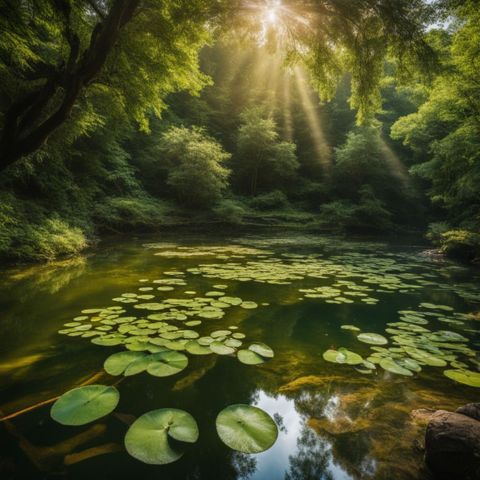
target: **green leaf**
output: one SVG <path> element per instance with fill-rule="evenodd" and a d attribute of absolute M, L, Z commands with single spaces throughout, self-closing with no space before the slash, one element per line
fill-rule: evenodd
<path fill-rule="evenodd" d="M 456 370 L 450 369 L 443 372 L 445 376 L 459 383 L 478 388 L 480 388 L 480 373 L 468 370 Z"/>
<path fill-rule="evenodd" d="M 75 426 L 82 425 L 92 422 L 112 412 L 116 407 L 119 401 L 119 392 L 115 387 L 102 385 L 88 385 L 71 390 L 62 395 L 53 405 L 50 412 L 52 418 L 59 423 L 63 425 Z"/>
<path fill-rule="evenodd" d="M 199 434 L 197 424 L 195 420 L 189 413 L 176 409 L 166 408 L 148 412 L 137 419 L 130 427 L 125 437 L 125 446 L 128 453 L 133 457 L 145 463 L 150 464 L 161 465 L 171 463 L 177 460 L 183 456 L 183 451 L 171 447 L 169 443 L 168 436 L 178 441 L 192 443 L 196 442 Z"/>
<path fill-rule="evenodd" d="M 273 358 L 274 356 L 274 351 L 267 345 L 263 343 L 257 342 L 252 344 L 247 348 L 250 350 L 266 358 Z"/>
<path fill-rule="evenodd" d="M 388 341 L 384 336 L 374 333 L 363 333 L 359 335 L 358 334 L 357 339 L 360 341 L 368 344 L 379 345 L 384 345 L 388 343 Z"/>
<path fill-rule="evenodd" d="M 176 374 L 185 369 L 188 364 L 188 357 L 182 353 L 174 351 L 166 351 L 157 353 L 150 356 L 150 362 L 146 371 L 151 375 L 159 377 L 164 377 Z"/>
<path fill-rule="evenodd" d="M 240 404 L 236 404 L 228 407 L 221 411 L 217 417 L 216 422 L 217 433 L 223 442 L 229 447 L 233 449 L 245 453 L 259 453 L 269 449 L 276 441 L 278 434 L 277 426 L 270 416 L 264 411 L 256 407 Z"/>
<path fill-rule="evenodd" d="M 141 352 L 134 352 L 129 351 L 125 352 L 120 352 L 110 355 L 104 363 L 104 368 L 107 373 L 111 375 L 116 376 L 123 374 L 129 365 L 140 359 L 145 357 L 145 354 Z"/>
<path fill-rule="evenodd" d="M 256 365 L 265 363 L 265 362 L 264 358 L 255 352 L 250 350 L 239 350 L 237 353 L 237 357 L 239 361 L 245 364 L 250 365 Z"/>

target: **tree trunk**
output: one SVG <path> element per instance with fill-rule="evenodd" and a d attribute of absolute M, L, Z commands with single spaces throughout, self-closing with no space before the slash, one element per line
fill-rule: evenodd
<path fill-rule="evenodd" d="M 57 5 L 64 17 L 64 35 L 71 47 L 68 61 L 50 74 L 43 87 L 12 103 L 5 115 L 4 127 L 0 135 L 0 171 L 4 170 L 19 159 L 36 151 L 42 147 L 52 133 L 68 119 L 80 94 L 102 69 L 124 26 L 130 21 L 139 5 L 141 0 L 114 0 L 109 12 L 96 26 L 92 32 L 88 48 L 80 56 L 79 47 L 80 43 L 78 37 L 70 28 L 70 0 L 57 0 Z M 45 114 L 50 102 L 59 91 L 62 91 L 62 99 L 58 107 L 39 124 L 38 119 Z"/>

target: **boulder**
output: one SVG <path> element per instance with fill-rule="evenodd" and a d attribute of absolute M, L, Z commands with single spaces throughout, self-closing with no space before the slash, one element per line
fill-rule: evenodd
<path fill-rule="evenodd" d="M 453 480 L 480 480 L 480 421 L 473 416 L 468 416 L 462 413 L 439 410 L 432 414 L 426 430 L 425 445 L 425 460 L 428 466 L 435 474 L 435 478 Z M 472 415 L 478 415 L 478 408 L 468 405 L 458 410 L 463 410 Z"/>
<path fill-rule="evenodd" d="M 474 419 L 480 421 L 480 403 L 471 403 L 457 409 L 456 412 L 465 415 Z"/>

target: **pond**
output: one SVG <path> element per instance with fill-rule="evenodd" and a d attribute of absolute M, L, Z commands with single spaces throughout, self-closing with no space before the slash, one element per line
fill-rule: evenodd
<path fill-rule="evenodd" d="M 255 479 L 427 479 L 420 447 L 423 426 L 411 421 L 410 411 L 422 408 L 453 409 L 478 399 L 480 383 L 480 321 L 471 313 L 479 310 L 480 297 L 478 272 L 426 253 L 422 247 L 292 234 L 288 235 L 217 238 L 185 235 L 137 239 L 107 244 L 88 256 L 49 265 L 9 269 L 2 272 L 0 358 L 1 478 L 50 478 L 62 473 L 69 478 Z M 152 454 L 174 462 L 161 465 L 143 463 L 134 433 L 125 451 L 124 437 L 138 417 L 157 409 L 178 409 L 190 413 L 198 427 L 198 438 L 181 438 L 187 428 L 155 440 Z M 113 385 L 120 395 L 105 415 L 92 422 L 76 426 L 62 424 L 52 418 L 51 409 L 56 398 L 79 385 Z M 260 453 L 244 453 L 235 448 L 245 434 L 254 437 L 262 422 L 255 415 L 229 439 L 218 437 L 216 420 L 220 412 L 234 404 L 257 406 L 275 422 L 275 434 L 265 441 L 273 446 Z M 119 352 L 134 352 L 130 360 L 110 356 Z"/>

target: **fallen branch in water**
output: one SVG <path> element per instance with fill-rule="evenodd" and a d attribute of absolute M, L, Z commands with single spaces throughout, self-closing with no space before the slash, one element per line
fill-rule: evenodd
<path fill-rule="evenodd" d="M 51 398 L 30 406 L 0 418 L 0 422 L 4 422 L 15 418 L 24 414 L 32 411 L 55 402 L 60 396 L 59 394 L 58 396 Z M 98 372 L 93 375 L 89 378 L 80 384 L 79 386 L 84 386 L 93 383 L 103 376 L 105 372 L 101 371 L 103 372 Z"/>

